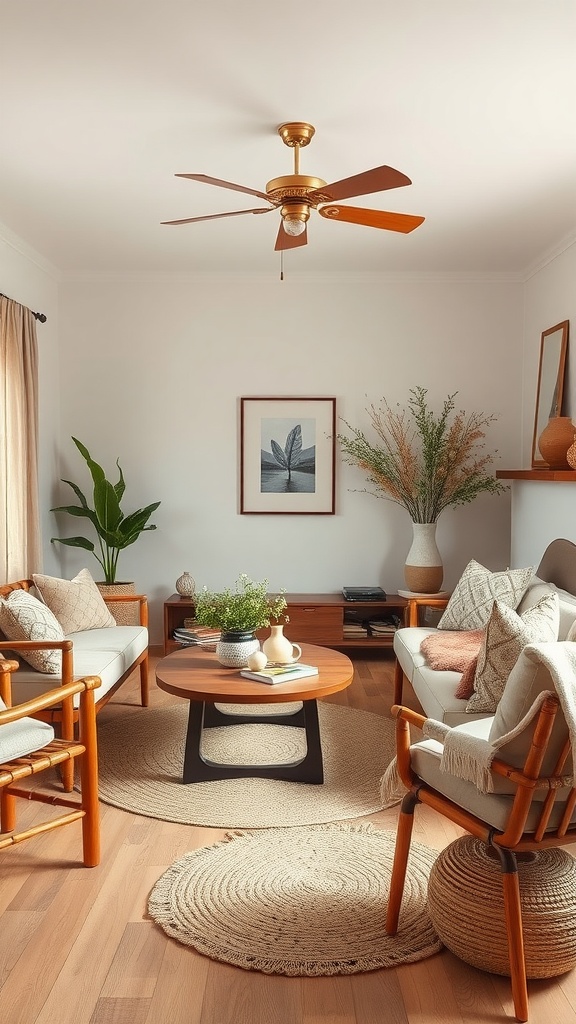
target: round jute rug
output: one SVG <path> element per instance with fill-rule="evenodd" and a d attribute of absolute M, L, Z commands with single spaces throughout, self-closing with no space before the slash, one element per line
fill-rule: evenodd
<path fill-rule="evenodd" d="M 437 852 L 417 843 L 412 843 L 398 935 L 388 936 L 384 927 L 395 841 L 395 835 L 366 823 L 270 830 L 259 833 L 239 833 L 218 844 L 189 853 L 174 863 L 155 885 L 149 898 L 149 915 L 170 936 L 209 957 L 248 970 L 295 976 L 349 974 L 394 966 L 425 958 L 442 948 L 428 916 L 426 902 L 428 876 Z"/>
<path fill-rule="evenodd" d="M 383 807 L 379 792 L 380 779 L 394 755 L 394 722 L 378 715 L 320 701 L 319 712 L 325 779 L 322 785 L 255 778 L 202 782 L 185 785 L 181 782 L 188 708 L 185 703 L 145 709 L 98 725 L 100 798 L 106 802 L 141 815 L 177 822 L 217 828 L 259 828 L 316 824 L 364 816 Z M 205 730 L 202 754 L 217 762 L 262 764 L 295 760 L 305 752 L 303 729 L 269 724 L 242 724 Z M 279 710 L 270 705 L 251 705 L 258 714 Z M 229 711 L 246 711 L 244 706 L 217 705 Z M 285 704 L 282 709 L 299 707 Z"/>

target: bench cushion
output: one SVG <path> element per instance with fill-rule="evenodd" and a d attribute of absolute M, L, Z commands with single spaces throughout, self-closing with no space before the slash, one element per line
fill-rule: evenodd
<path fill-rule="evenodd" d="M 73 680 L 88 675 L 96 675 L 101 678 L 102 684 L 95 693 L 98 702 L 110 690 L 148 646 L 148 630 L 141 626 L 113 626 L 100 629 L 92 629 L 68 634 L 66 638 L 73 641 Z M 56 686 L 54 677 L 34 671 L 23 666 L 12 674 L 12 703 L 16 704 L 30 699 Z M 78 693 L 74 698 L 74 706 L 79 707 L 80 697 Z"/>

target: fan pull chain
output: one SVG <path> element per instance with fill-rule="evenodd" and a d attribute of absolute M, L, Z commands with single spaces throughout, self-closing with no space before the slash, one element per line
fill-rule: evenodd
<path fill-rule="evenodd" d="M 280 252 L 280 261 L 281 265 L 280 272 L 280 280 L 283 281 L 284 279 L 284 262 L 283 258 L 284 256 L 284 252 L 282 249 Z"/>

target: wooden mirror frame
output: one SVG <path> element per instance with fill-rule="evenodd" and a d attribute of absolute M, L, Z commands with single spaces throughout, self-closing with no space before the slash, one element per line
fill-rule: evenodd
<path fill-rule="evenodd" d="M 549 419 L 562 414 L 562 407 L 569 321 L 566 320 L 542 332 L 541 339 L 532 451 L 532 468 L 548 468 L 547 464 L 539 454 L 538 441 Z"/>

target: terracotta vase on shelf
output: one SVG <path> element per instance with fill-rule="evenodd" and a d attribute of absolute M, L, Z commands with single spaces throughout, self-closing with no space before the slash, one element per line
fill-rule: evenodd
<path fill-rule="evenodd" d="M 538 441 L 538 447 L 544 461 L 552 470 L 567 470 L 571 468 L 567 458 L 567 452 L 574 442 L 576 429 L 570 416 L 559 416 L 550 418 Z"/>
<path fill-rule="evenodd" d="M 439 592 L 443 581 L 443 564 L 436 542 L 436 523 L 429 523 L 425 524 L 413 522 L 413 541 L 407 556 L 404 570 L 405 580 L 409 591 L 413 593 L 433 594 Z"/>

